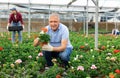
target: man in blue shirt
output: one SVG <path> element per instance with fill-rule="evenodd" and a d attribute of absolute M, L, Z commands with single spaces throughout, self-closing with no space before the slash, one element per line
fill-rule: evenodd
<path fill-rule="evenodd" d="M 60 58 L 66 69 L 69 65 L 68 62 L 70 59 L 70 55 L 72 51 L 73 47 L 70 42 L 69 37 L 69 31 L 67 27 L 61 23 L 60 24 L 60 19 L 58 14 L 54 13 L 50 15 L 49 20 L 49 25 L 45 27 L 48 29 L 47 35 L 48 33 L 50 36 L 50 43 L 48 45 L 44 45 L 42 48 L 47 64 L 48 68 L 49 66 L 53 66 L 52 58 L 54 57 L 55 58 Z M 38 44 L 39 42 L 39 38 L 38 38 L 34 40 L 34 46 L 40 45 Z"/>

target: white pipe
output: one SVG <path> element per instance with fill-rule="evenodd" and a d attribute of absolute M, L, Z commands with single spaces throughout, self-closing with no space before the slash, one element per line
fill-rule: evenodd
<path fill-rule="evenodd" d="M 86 12 L 86 37 L 88 37 L 88 0 L 87 1 Z"/>
<path fill-rule="evenodd" d="M 98 50 L 98 0 L 96 0 L 96 5 L 97 3 L 96 8 L 96 10 L 95 19 L 96 17 L 95 22 L 96 20 L 95 25 L 95 49 Z"/>
<path fill-rule="evenodd" d="M 106 15 L 106 33 L 108 31 L 108 27 L 107 20 L 108 20 Z"/>
<path fill-rule="evenodd" d="M 31 15 L 30 11 L 31 13 L 30 4 L 30 0 L 29 1 L 29 8 L 28 21 L 28 36 L 30 39 L 30 33 L 31 21 Z"/>

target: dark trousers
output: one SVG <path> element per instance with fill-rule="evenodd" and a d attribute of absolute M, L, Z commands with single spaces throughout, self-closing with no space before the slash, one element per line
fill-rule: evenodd
<path fill-rule="evenodd" d="M 55 52 L 43 51 L 44 56 L 47 63 L 47 66 L 53 66 L 53 64 L 52 59 L 55 58 L 59 58 L 61 60 L 65 67 L 70 65 L 68 63 L 68 62 L 70 59 L 70 55 L 72 51 L 72 49 L 70 48 L 66 48 L 66 50 L 62 52 Z"/>

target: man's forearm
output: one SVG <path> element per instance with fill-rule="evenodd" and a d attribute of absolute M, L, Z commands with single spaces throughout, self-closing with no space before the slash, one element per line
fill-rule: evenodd
<path fill-rule="evenodd" d="M 60 52 L 65 50 L 67 48 L 63 46 L 64 47 L 61 46 L 59 47 L 53 47 L 53 51 L 55 51 Z"/>

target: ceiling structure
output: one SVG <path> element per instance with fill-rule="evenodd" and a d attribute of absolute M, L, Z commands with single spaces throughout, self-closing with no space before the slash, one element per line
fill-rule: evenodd
<path fill-rule="evenodd" d="M 16 7 L 18 10 L 19 11 L 25 14 L 28 14 L 29 10 L 29 3 L 30 5 L 31 14 L 37 15 L 38 14 L 48 14 L 52 12 L 57 12 L 62 15 L 71 16 L 72 13 L 73 17 L 78 17 L 78 16 L 80 17 L 81 15 L 81 18 L 87 10 L 89 14 L 93 15 L 96 12 L 95 7 L 95 3 L 93 3 L 97 0 L 4 0 L 0 0 L 0 12 L 5 12 L 9 13 L 10 10 L 9 9 L 13 7 Z M 112 16 L 110 15 L 114 16 L 114 14 L 118 14 L 116 15 L 120 16 L 120 1 L 118 0 L 98 0 L 99 2 L 99 14 L 102 14 L 104 17 L 105 15 Z M 88 1 L 88 10 L 87 9 L 86 11 L 87 5 L 87 1 Z"/>
<path fill-rule="evenodd" d="M 31 6 L 31 10 L 37 10 L 41 11 L 39 10 L 45 11 L 49 10 L 51 11 L 55 11 L 68 12 L 72 12 L 70 11 L 74 12 L 85 11 L 86 6 L 87 4 L 87 0 L 24 0 L 25 1 L 21 0 L 0 0 L 0 4 L 2 4 L 15 5 L 15 7 L 28 8 L 29 1 L 30 1 Z M 120 8 L 120 1 L 118 0 L 99 0 L 99 12 L 103 12 L 110 11 L 110 12 L 113 11 L 118 11 Z M 95 6 L 94 1 L 96 0 L 88 0 L 88 8 L 89 6 L 88 11 L 91 12 L 95 12 Z M 0 6 L 1 9 L 7 8 L 8 6 Z M 8 7 L 11 8 L 12 6 Z"/>

